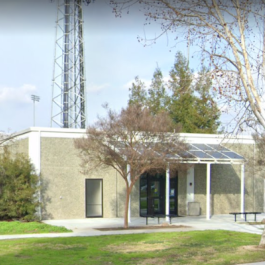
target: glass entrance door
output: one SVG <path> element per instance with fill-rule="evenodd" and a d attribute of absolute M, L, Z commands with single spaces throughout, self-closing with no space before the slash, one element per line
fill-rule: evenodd
<path fill-rule="evenodd" d="M 140 183 L 140 215 L 153 214 L 164 214 L 165 212 L 165 176 L 162 174 L 151 175 L 149 174 L 143 174 L 145 175 L 141 176 Z"/>
<path fill-rule="evenodd" d="M 143 174 L 140 179 L 140 215 L 143 216 L 147 214 L 165 214 L 165 174 L 158 174 L 154 175 L 148 174 Z M 170 179 L 170 214 L 177 214 L 178 210 L 178 180 L 177 175 Z"/>
<path fill-rule="evenodd" d="M 149 192 L 150 197 L 149 195 L 148 213 L 151 214 L 164 214 L 165 212 L 165 193 L 163 189 L 164 178 L 162 177 L 158 178 L 160 179 L 151 179 L 149 182 L 150 191 Z"/>

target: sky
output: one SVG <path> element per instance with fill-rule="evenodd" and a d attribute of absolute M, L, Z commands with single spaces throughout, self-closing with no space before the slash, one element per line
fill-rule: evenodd
<path fill-rule="evenodd" d="M 87 6 L 83 5 L 84 23 L 85 58 L 87 101 L 87 123 L 90 124 L 96 121 L 98 115 L 102 116 L 105 112 L 101 105 L 108 103 L 110 108 L 118 111 L 127 105 L 130 86 L 136 76 L 147 82 L 151 80 L 155 68 L 159 66 L 164 75 L 168 74 L 174 63 L 176 51 L 181 51 L 187 55 L 186 42 L 175 47 L 174 35 L 164 36 L 158 39 L 157 43 L 150 46 L 146 46 L 138 41 L 137 36 L 151 38 L 160 34 L 159 25 L 144 26 L 145 18 L 136 10 L 130 10 L 130 14 L 125 14 L 120 18 L 116 18 L 107 0 L 97 0 Z M 9 132 L 15 132 L 29 128 L 34 125 L 33 102 L 30 95 L 36 95 L 40 97 L 40 101 L 35 103 L 35 125 L 39 127 L 50 127 L 51 119 L 52 86 L 56 23 L 57 13 L 57 1 L 43 0 L 0 0 L 0 41 L 1 45 L 0 54 L 0 131 Z"/>

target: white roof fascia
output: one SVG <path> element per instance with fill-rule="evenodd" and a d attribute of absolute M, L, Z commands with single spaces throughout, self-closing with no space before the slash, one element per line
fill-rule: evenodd
<path fill-rule="evenodd" d="M 252 137 L 250 134 L 250 136 L 246 135 L 230 136 L 223 134 L 201 134 L 185 133 L 181 133 L 179 134 L 181 139 L 188 143 L 194 143 L 213 144 L 224 144 L 228 143 L 241 144 L 254 144 L 255 142 Z"/>
<path fill-rule="evenodd" d="M 229 136 L 222 134 L 201 134 L 183 133 L 179 133 L 180 139 L 184 140 L 186 143 L 190 143 L 217 144 L 255 144 L 255 142 L 251 136 Z M 17 139 L 23 139 L 28 138 L 31 132 L 41 132 L 41 137 L 60 138 L 79 138 L 84 137 L 86 133 L 86 129 L 62 128 L 37 127 L 32 127 L 13 134 Z"/>
<path fill-rule="evenodd" d="M 41 133 L 41 137 L 60 138 L 80 138 L 84 136 L 85 136 L 86 130 L 87 129 L 82 129 L 62 128 L 57 128 L 39 127 L 31 127 L 29 128 L 19 132 L 14 133 L 14 135 L 16 138 L 17 139 L 21 139 L 28 138 L 31 133 L 33 132 L 37 132 Z"/>

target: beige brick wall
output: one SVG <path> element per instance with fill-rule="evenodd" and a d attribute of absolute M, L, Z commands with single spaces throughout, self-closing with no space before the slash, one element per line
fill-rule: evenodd
<path fill-rule="evenodd" d="M 28 138 L 24 138 L 26 139 L 15 140 L 8 145 L 9 149 L 12 153 L 20 153 L 25 155 L 28 156 L 28 142 L 29 144 Z M 3 149 L 1 148 L 0 148 L 1 151 Z"/>
<path fill-rule="evenodd" d="M 178 177 L 178 214 L 181 215 L 186 215 L 186 199 L 187 181 L 187 173 L 185 172 L 179 172 Z"/>
<path fill-rule="evenodd" d="M 103 179 L 103 218 L 124 217 L 125 189 L 125 182 L 113 169 L 105 170 L 100 170 L 87 175 L 81 173 L 82 168 L 80 167 L 81 161 L 78 156 L 78 152 L 74 147 L 73 139 L 67 138 L 48 138 L 42 137 L 41 142 L 41 168 L 43 192 L 43 219 L 57 219 L 86 218 L 85 207 L 85 179 L 90 178 Z M 241 176 L 240 165 L 223 165 L 213 164 L 211 167 L 211 214 L 225 214 L 231 211 L 236 211 L 240 210 L 240 180 Z M 247 211 L 262 211 L 263 203 L 263 180 L 260 173 L 248 162 L 245 168 L 245 202 Z M 206 165 L 202 164 L 196 164 L 194 172 L 195 178 L 194 188 L 195 194 L 195 201 L 200 202 L 201 210 L 201 214 L 205 214 L 206 202 Z M 178 207 L 180 215 L 186 215 L 187 203 L 186 195 L 187 185 L 186 172 L 181 172 L 178 178 Z M 254 154 L 254 145 L 229 145 L 228 147 L 252 161 Z M 131 216 L 139 216 L 139 183 L 138 181 L 132 191 L 131 202 Z M 19 150 L 27 150 L 28 142 L 23 140 L 20 144 Z"/>
<path fill-rule="evenodd" d="M 125 207 L 126 189 L 125 182 L 117 173 L 117 177 L 118 195 L 118 199 L 117 204 L 118 210 L 117 208 L 118 217 L 123 217 L 125 212 L 124 212 Z M 132 191 L 131 194 L 131 216 L 134 217 L 138 217 L 139 215 L 140 208 L 139 207 L 139 195 L 140 197 L 139 188 L 139 182 L 140 184 L 139 180 L 134 186 Z"/>
<path fill-rule="evenodd" d="M 60 219 L 85 218 L 85 179 L 90 178 L 103 179 L 103 217 L 116 217 L 116 201 L 117 195 L 116 172 L 112 170 L 94 172 L 93 174 L 85 175 L 81 173 L 82 169 L 80 165 L 81 161 L 77 151 L 74 147 L 73 139 L 61 138 L 41 138 L 41 169 L 43 192 L 43 219 Z"/>
<path fill-rule="evenodd" d="M 255 162 L 254 164 L 255 159 L 257 155 L 257 148 L 252 144 L 245 145 L 235 144 L 225 145 L 246 158 L 245 169 L 245 211 L 263 211 L 264 189 L 264 171 L 262 167 L 261 171 Z M 239 169 L 238 174 L 240 177 Z"/>
<path fill-rule="evenodd" d="M 199 202 L 200 204 L 201 210 L 201 214 L 205 214 L 206 198 L 206 165 L 202 164 L 196 164 L 194 170 L 194 194 L 195 192 L 194 200 L 195 202 Z"/>

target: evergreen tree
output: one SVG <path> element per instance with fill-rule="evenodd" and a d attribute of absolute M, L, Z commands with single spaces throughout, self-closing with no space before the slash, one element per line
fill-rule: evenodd
<path fill-rule="evenodd" d="M 207 74 L 207 69 L 203 67 L 199 73 L 197 78 L 194 78 L 188 64 L 188 60 L 184 57 L 182 53 L 178 52 L 175 59 L 175 63 L 170 73 L 169 87 L 171 91 L 172 95 L 170 106 L 170 115 L 174 121 L 182 126 L 182 131 L 189 133 L 216 133 L 220 124 L 219 120 L 220 112 L 210 92 L 211 86 L 211 81 Z"/>
<path fill-rule="evenodd" d="M 219 120 L 220 116 L 220 112 L 210 92 L 211 86 L 211 81 L 207 74 L 207 71 L 204 67 L 198 74 L 198 78 L 195 78 L 191 70 L 190 70 L 188 62 L 181 52 L 177 52 L 174 65 L 170 72 L 170 80 L 166 83 L 163 79 L 162 71 L 158 67 L 154 73 L 152 82 L 147 92 L 145 85 L 137 76 L 135 84 L 134 82 L 131 89 L 130 87 L 129 104 L 138 104 L 149 109 L 153 115 L 166 110 L 174 122 L 182 127 L 182 132 L 193 133 L 216 133 L 220 124 Z"/>
<path fill-rule="evenodd" d="M 189 65 L 188 61 L 181 52 L 178 52 L 175 57 L 175 62 L 173 67 L 170 73 L 169 88 L 170 88 L 172 92 L 172 96 L 175 98 L 179 98 L 182 94 L 186 94 L 188 93 L 192 94 L 192 84 L 193 78 L 191 70 L 189 69 Z"/>
<path fill-rule="evenodd" d="M 212 82 L 209 76 L 206 68 L 202 68 L 202 69 L 199 73 L 199 77 L 195 85 L 195 93 L 198 93 L 198 96 L 196 98 L 196 109 L 198 114 L 197 117 L 198 119 L 196 124 L 198 129 L 203 133 L 213 133 L 217 132 L 220 125 L 220 121 L 219 120 L 220 116 L 220 112 L 218 108 L 217 104 L 214 100 L 212 95 L 211 95 L 210 91 L 212 84 Z"/>
<path fill-rule="evenodd" d="M 152 114 L 155 115 L 162 111 L 168 111 L 169 103 L 170 99 L 166 91 L 166 85 L 163 79 L 162 71 L 158 68 L 154 72 L 151 84 L 148 90 L 146 88 L 145 83 L 140 80 L 138 76 L 135 79 L 135 83 L 132 83 L 132 87 L 128 89 L 130 90 L 129 101 L 128 100 L 129 105 L 139 105 L 143 107 L 147 107 Z"/>
<path fill-rule="evenodd" d="M 154 71 L 152 82 L 149 89 L 148 90 L 148 98 L 146 101 L 148 107 L 152 114 L 157 114 L 162 111 L 168 111 L 169 103 L 170 99 L 167 94 L 166 89 L 166 85 L 163 79 L 163 75 L 160 69 L 158 68 Z"/>
<path fill-rule="evenodd" d="M 144 106 L 146 105 L 146 101 L 148 97 L 146 91 L 144 82 L 141 81 L 138 76 L 136 77 L 135 78 L 135 84 L 133 81 L 131 89 L 130 87 L 129 89 L 130 93 L 128 104 L 129 102 L 129 105 L 139 105 Z"/>
<path fill-rule="evenodd" d="M 0 155 L 0 220 L 15 219 L 30 220 L 34 220 L 35 218 L 36 207 L 38 206 L 38 202 L 36 196 L 37 186 L 38 182 L 38 178 L 34 171 L 33 165 L 30 163 L 29 159 L 20 154 L 14 155 L 13 159 L 7 149 L 5 149 L 3 154 Z"/>
<path fill-rule="evenodd" d="M 180 51 L 176 54 L 174 66 L 170 72 L 169 88 L 172 96 L 169 108 L 171 117 L 175 123 L 180 124 L 183 132 L 197 132 L 196 127 L 194 123 L 195 115 L 196 117 L 197 112 L 195 108 L 195 102 L 196 98 L 193 94 L 192 85 L 192 74 L 189 68 L 187 59 L 183 55 Z"/>

